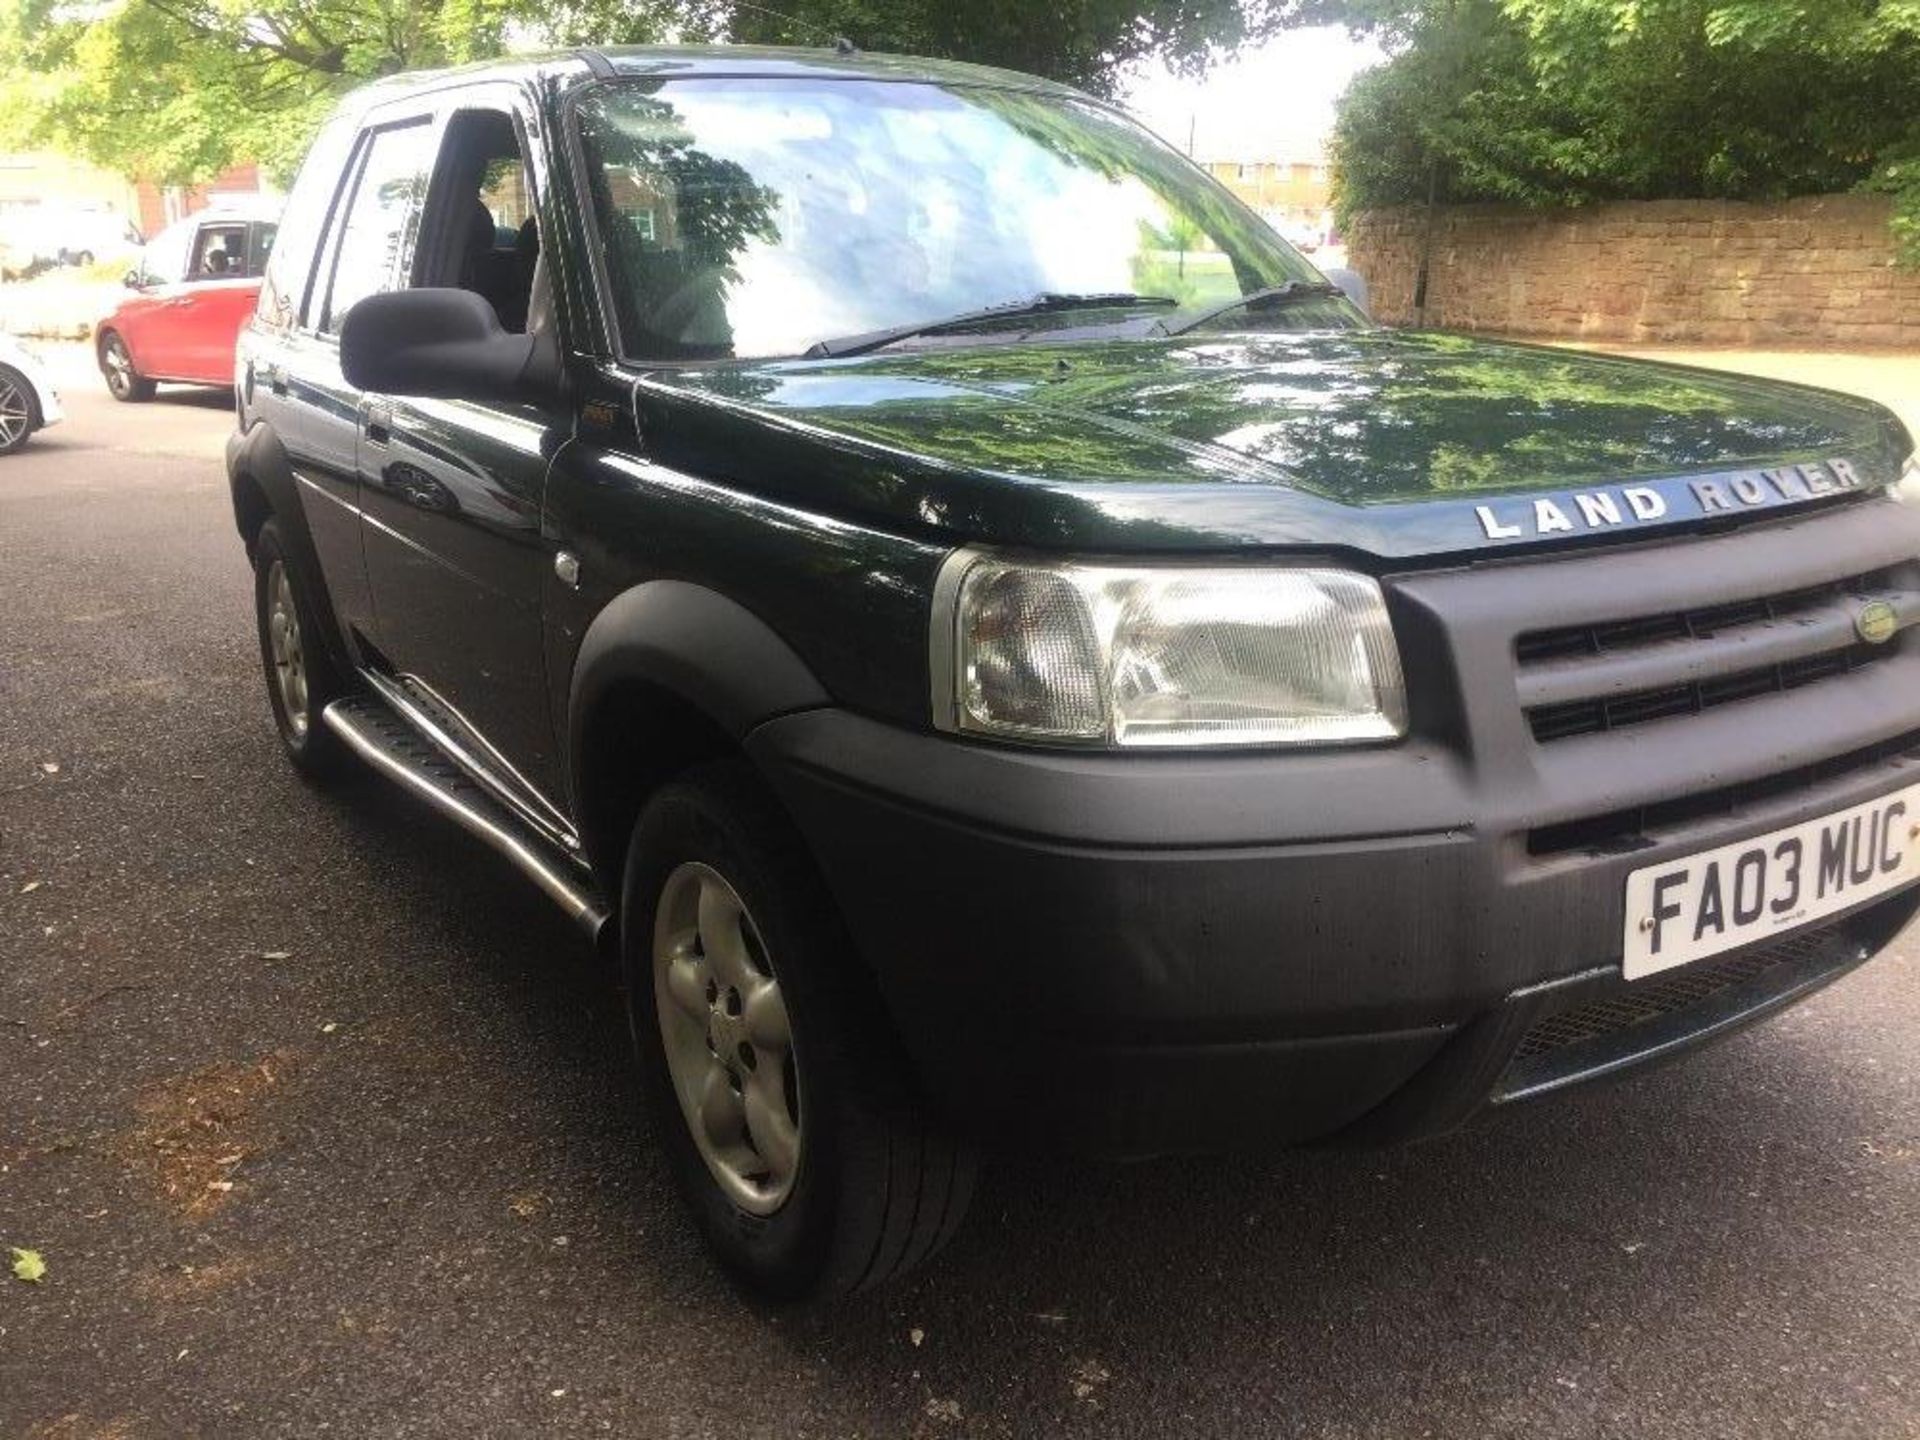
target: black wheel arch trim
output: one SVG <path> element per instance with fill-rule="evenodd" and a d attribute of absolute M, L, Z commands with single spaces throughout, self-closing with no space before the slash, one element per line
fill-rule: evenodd
<path fill-rule="evenodd" d="M 568 689 L 568 767 L 573 813 L 580 814 L 588 755 L 587 726 L 600 703 L 620 686 L 636 681 L 657 687 L 696 709 L 738 743 L 760 723 L 782 714 L 829 705 L 833 700 L 806 662 L 770 625 L 741 604 L 710 588 L 686 581 L 662 579 L 642 582 L 616 595 L 594 616 L 577 651 Z"/>
<path fill-rule="evenodd" d="M 351 675 L 357 667 L 353 651 L 340 629 L 308 523 L 291 461 L 273 427 L 258 421 L 245 430 L 235 430 L 227 441 L 227 471 L 236 528 L 252 562 L 257 535 L 265 519 L 278 520 L 280 537 L 294 563 L 295 583 L 303 587 L 307 603 L 318 624 L 325 647 L 342 675 Z M 257 520 L 247 492 L 250 485 L 266 499 L 267 516 Z"/>

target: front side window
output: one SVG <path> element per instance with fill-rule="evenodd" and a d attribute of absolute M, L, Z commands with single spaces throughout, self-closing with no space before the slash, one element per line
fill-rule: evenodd
<path fill-rule="evenodd" d="M 188 271 L 189 253 L 198 229 L 197 221 L 188 218 L 160 232 L 144 247 L 138 262 L 139 275 L 143 283 L 150 285 L 170 284 L 194 278 Z"/>
<path fill-rule="evenodd" d="M 245 275 L 247 267 L 247 225 L 240 223 L 228 224 L 204 224 L 198 230 L 191 255 L 187 277 L 191 282 L 239 278 Z"/>
<path fill-rule="evenodd" d="M 434 159 L 434 126 L 427 121 L 373 131 L 339 232 L 330 287 L 319 328 L 325 333 L 337 333 L 344 315 L 358 300 L 405 286 L 428 176 Z"/>
<path fill-rule="evenodd" d="M 531 175 L 513 117 L 507 110 L 474 104 L 454 112 L 446 124 L 423 227 L 423 252 L 417 267 L 423 284 L 458 286 L 485 297 L 505 330 L 522 333 L 527 327 L 541 248 Z"/>
<path fill-rule="evenodd" d="M 577 118 L 625 349 L 639 359 L 800 355 L 815 343 L 1044 295 L 1135 294 L 1197 310 L 1287 282 L 1319 278 L 1294 250 L 1188 162 L 1129 121 L 1092 103 L 1020 90 L 898 82 L 746 78 L 610 84 L 582 99 Z M 1344 305 L 1317 302 L 1262 314 L 1257 324 L 1295 328 L 1351 323 Z"/>

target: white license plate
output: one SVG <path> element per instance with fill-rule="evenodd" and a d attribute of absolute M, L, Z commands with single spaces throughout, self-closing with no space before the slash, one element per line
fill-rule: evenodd
<path fill-rule="evenodd" d="M 1816 820 L 1632 872 L 1627 879 L 1624 976 L 1634 980 L 1792 930 L 1920 879 L 1920 784 Z"/>

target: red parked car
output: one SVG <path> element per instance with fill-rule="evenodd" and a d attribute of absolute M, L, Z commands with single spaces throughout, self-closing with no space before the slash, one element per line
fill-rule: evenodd
<path fill-rule="evenodd" d="M 158 381 L 231 386 L 237 335 L 255 308 L 265 263 L 275 233 L 277 212 L 227 207 L 198 212 L 165 229 L 145 246 L 125 281 L 132 292 L 97 326 L 95 339 L 98 362 L 111 394 L 124 402 L 151 399 Z"/>

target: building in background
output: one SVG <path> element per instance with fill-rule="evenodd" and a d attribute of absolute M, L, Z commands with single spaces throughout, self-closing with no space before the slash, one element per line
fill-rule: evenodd
<path fill-rule="evenodd" d="M 70 157 L 49 152 L 0 153 L 0 224 L 80 213 L 107 212 L 130 222 L 147 237 L 182 217 L 216 202 L 270 200 L 273 193 L 253 164 L 233 167 L 205 186 L 158 186 L 148 181 L 134 181 Z"/>
<path fill-rule="evenodd" d="M 137 205 L 134 185 L 123 177 L 69 157 L 42 152 L 0 154 L 0 218 L 45 207 L 115 211 L 131 219 L 136 218 Z"/>
<path fill-rule="evenodd" d="M 1197 162 L 1296 246 L 1312 254 L 1336 242 L 1330 198 L 1330 170 L 1324 150 L 1317 145 L 1274 154 L 1203 152 Z"/>
<path fill-rule="evenodd" d="M 138 213 L 133 217 L 143 234 L 150 236 L 187 215 L 216 204 L 234 204 L 248 209 L 262 202 L 269 203 L 279 192 L 265 181 L 256 165 L 249 163 L 231 167 L 206 185 L 161 187 L 144 180 L 136 185 Z"/>

